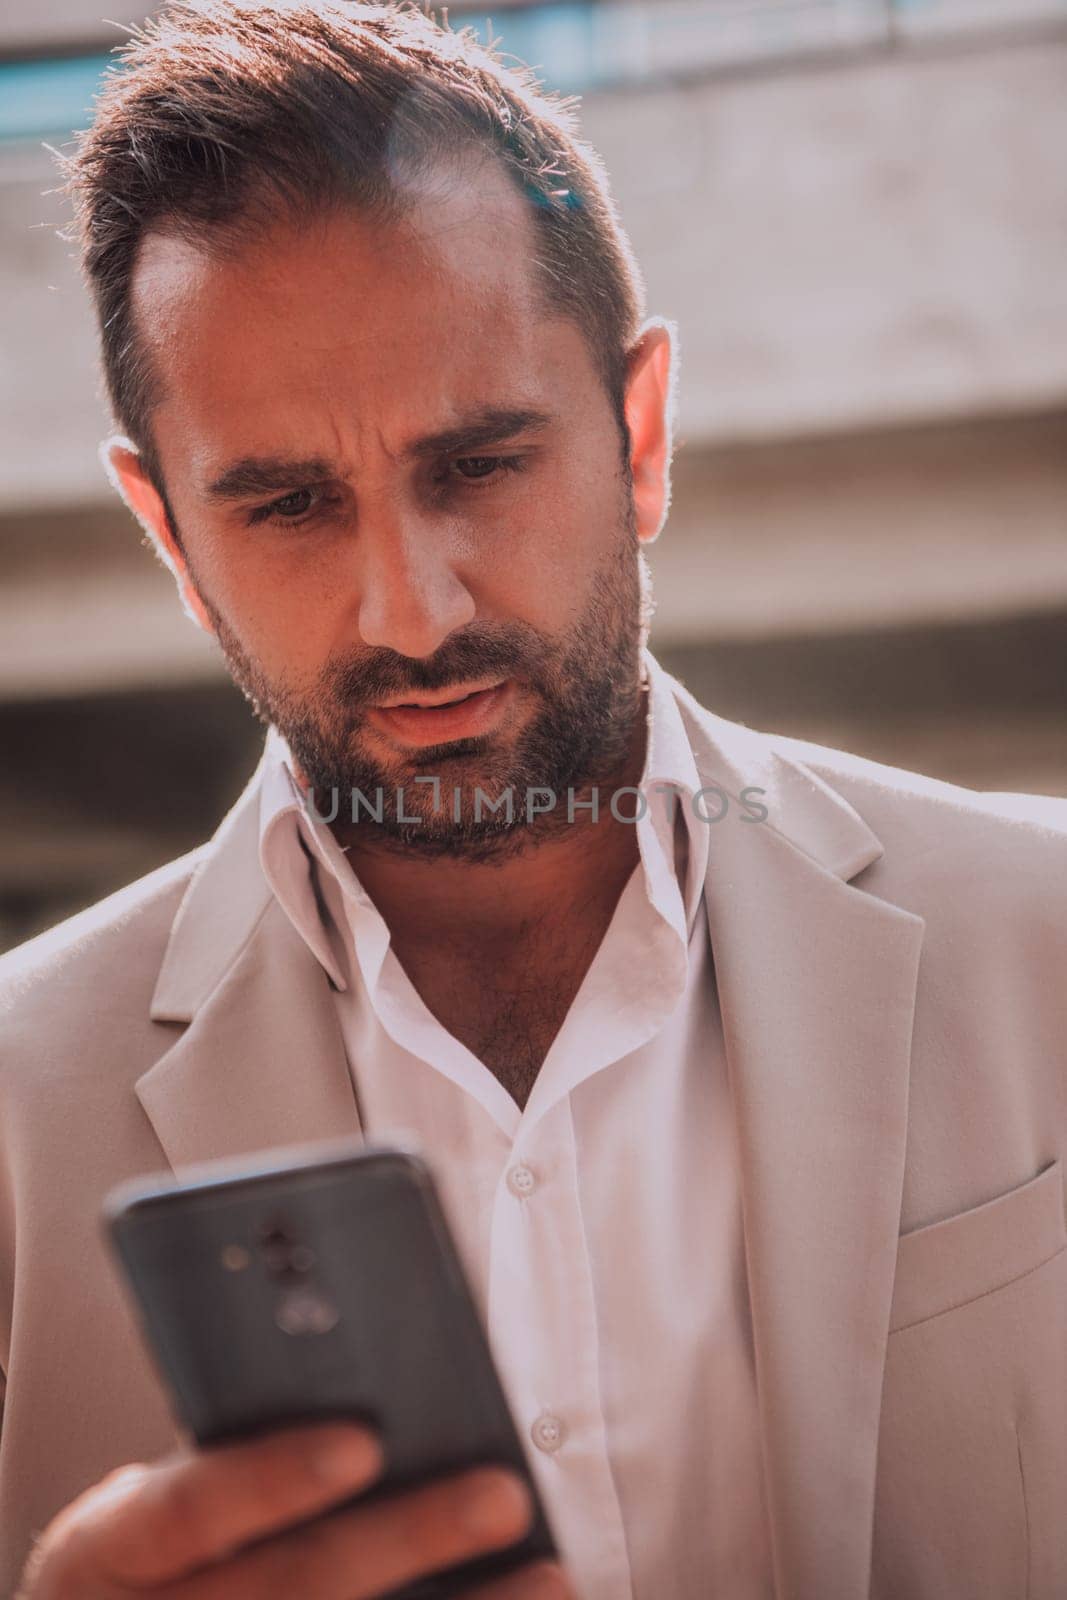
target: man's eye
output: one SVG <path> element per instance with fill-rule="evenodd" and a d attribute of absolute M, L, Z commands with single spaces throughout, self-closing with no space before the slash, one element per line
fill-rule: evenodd
<path fill-rule="evenodd" d="M 248 516 L 249 525 L 272 521 L 290 525 L 302 523 L 310 519 L 309 513 L 335 503 L 322 489 L 301 489 L 289 493 L 270 503 L 253 509 Z"/>
<path fill-rule="evenodd" d="M 505 473 L 522 471 L 526 462 L 522 456 L 471 456 L 456 459 L 451 463 L 464 481 L 471 484 L 494 479 Z"/>

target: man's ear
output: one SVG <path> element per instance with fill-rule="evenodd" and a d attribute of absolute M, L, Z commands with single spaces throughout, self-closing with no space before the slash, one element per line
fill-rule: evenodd
<path fill-rule="evenodd" d="M 103 442 L 99 449 L 100 459 L 111 483 L 151 539 L 158 555 L 174 576 L 184 610 L 206 633 L 214 634 L 215 630 L 193 583 L 186 559 L 174 536 L 162 498 L 145 473 L 139 452 L 128 438 L 116 436 Z"/>
<path fill-rule="evenodd" d="M 676 332 L 675 325 L 657 317 L 646 321 L 629 353 L 625 408 L 631 443 L 630 457 L 638 537 L 645 544 L 658 537 L 667 516 L 671 497 L 670 470 L 672 450 Z"/>

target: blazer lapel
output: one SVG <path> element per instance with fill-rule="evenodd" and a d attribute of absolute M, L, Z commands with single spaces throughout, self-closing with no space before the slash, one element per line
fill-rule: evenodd
<path fill-rule="evenodd" d="M 281 1146 L 361 1134 L 360 1122 L 330 980 L 275 900 L 260 867 L 258 849 L 261 763 L 239 800 L 219 828 L 188 887 L 175 920 L 150 1009 L 155 1021 L 188 1024 L 177 1040 L 136 1083 L 136 1092 L 173 1169 Z"/>
<path fill-rule="evenodd" d="M 678 687 L 703 782 L 718 785 L 731 797 L 730 809 L 712 831 L 706 901 L 739 1143 L 744 1224 L 766 1484 L 778 1600 L 860 1600 L 869 1590 L 878 1424 L 902 1193 L 911 1033 L 924 920 L 850 885 L 849 880 L 883 853 L 880 842 L 849 804 L 802 763 L 774 750 L 769 737 L 709 715 Z M 744 822 L 735 800 L 744 786 L 761 787 L 767 822 Z"/>

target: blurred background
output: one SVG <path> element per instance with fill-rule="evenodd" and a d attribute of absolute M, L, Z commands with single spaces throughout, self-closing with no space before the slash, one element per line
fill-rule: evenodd
<path fill-rule="evenodd" d="M 717 713 L 981 789 L 1067 794 L 1067 0 L 613 0 L 544 4 L 451 4 L 448 10 L 538 69 L 548 86 L 582 95 L 584 133 L 602 153 L 649 288 L 649 309 L 678 321 L 681 338 L 680 416 L 671 521 L 651 556 L 659 600 L 652 641 L 660 659 Z M 125 0 L 77 0 L 16 0 L 0 22 L 0 950 L 207 838 L 255 765 L 263 736 L 210 644 L 181 613 L 171 580 L 106 482 L 95 451 L 109 424 L 98 383 L 94 324 L 71 254 L 54 230 L 68 220 L 46 144 L 61 146 L 85 121 L 109 51 L 146 12 Z"/>

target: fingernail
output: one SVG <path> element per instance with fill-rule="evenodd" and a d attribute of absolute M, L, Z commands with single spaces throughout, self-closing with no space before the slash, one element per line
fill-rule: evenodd
<path fill-rule="evenodd" d="M 346 1484 L 360 1481 L 374 1474 L 381 1462 L 381 1452 L 377 1441 L 368 1433 L 347 1429 L 319 1442 L 315 1448 L 312 1458 L 313 1470 L 322 1482 L 330 1484 Z"/>
<path fill-rule="evenodd" d="M 517 1477 L 503 1472 L 493 1472 L 468 1488 L 462 1500 L 461 1516 L 470 1533 L 479 1538 L 491 1535 L 503 1537 L 521 1532 L 528 1524 L 530 1513 L 530 1499 L 527 1489 Z"/>

